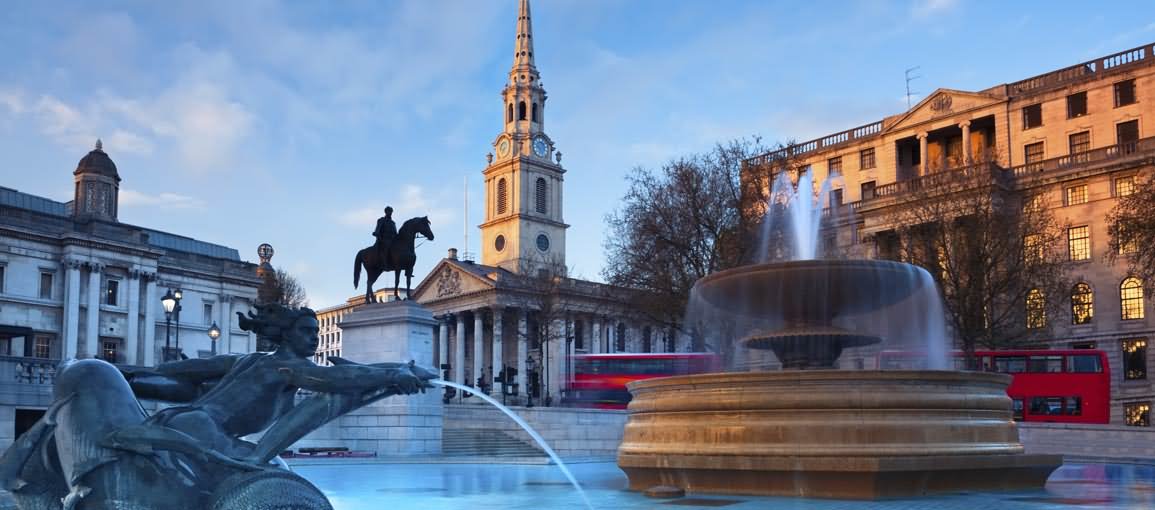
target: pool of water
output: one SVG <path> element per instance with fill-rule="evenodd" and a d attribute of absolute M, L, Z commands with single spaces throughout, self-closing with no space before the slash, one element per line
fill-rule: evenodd
<path fill-rule="evenodd" d="M 1155 509 L 1155 465 L 1066 464 L 1052 475 L 1045 490 L 990 493 L 962 493 L 935 497 L 880 501 L 811 500 L 784 498 L 691 495 L 678 499 L 653 499 L 625 490 L 626 478 L 614 463 L 570 464 L 571 471 L 584 487 L 595 509 L 619 510 L 666 508 L 670 510 L 720 508 L 735 510 L 767 509 L 802 510 L 907 510 L 924 509 L 965 510 L 994 509 L 1002 510 Z M 586 508 L 560 470 L 552 465 L 336 463 L 320 465 L 296 465 L 294 470 L 311 480 L 330 498 L 336 510 L 378 510 L 384 508 L 541 510 Z"/>

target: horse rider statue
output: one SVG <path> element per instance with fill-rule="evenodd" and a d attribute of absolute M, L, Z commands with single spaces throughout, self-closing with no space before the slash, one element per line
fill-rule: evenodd
<path fill-rule="evenodd" d="M 397 230 L 396 225 L 392 218 L 393 208 L 387 205 L 384 209 L 384 216 L 378 219 L 375 230 L 372 235 L 376 237 L 376 244 L 378 251 L 383 259 L 387 260 L 388 250 L 397 234 Z"/>

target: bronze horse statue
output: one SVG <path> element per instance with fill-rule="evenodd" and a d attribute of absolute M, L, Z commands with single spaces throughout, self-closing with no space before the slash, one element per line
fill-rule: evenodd
<path fill-rule="evenodd" d="M 402 224 L 389 246 L 381 246 L 380 240 L 372 246 L 360 250 L 355 257 L 354 266 L 354 288 L 358 287 L 362 265 L 367 272 L 366 304 L 375 302 L 372 285 L 383 272 L 395 271 L 394 297 L 399 299 L 398 288 L 401 272 L 404 271 L 406 276 L 406 297 L 408 298 L 416 259 L 415 248 L 415 239 L 419 234 L 429 240 L 435 239 L 427 216 L 411 218 Z"/>

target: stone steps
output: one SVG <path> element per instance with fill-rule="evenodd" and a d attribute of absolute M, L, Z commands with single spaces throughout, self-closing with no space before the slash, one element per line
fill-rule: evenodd
<path fill-rule="evenodd" d="M 547 456 L 543 451 L 505 432 L 497 430 L 476 428 L 443 429 L 442 438 L 442 455 L 449 456 L 475 457 L 480 456 L 505 457 L 542 457 Z"/>

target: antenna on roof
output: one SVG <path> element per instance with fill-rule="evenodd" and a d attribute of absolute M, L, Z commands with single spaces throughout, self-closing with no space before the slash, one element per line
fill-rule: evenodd
<path fill-rule="evenodd" d="M 911 99 L 914 94 L 917 94 L 917 91 L 911 91 L 910 85 L 913 80 L 921 78 L 921 75 L 911 75 L 912 72 L 920 69 L 920 65 L 910 68 L 905 70 L 906 94 L 906 98 L 908 106 L 908 111 L 912 106 Z"/>

